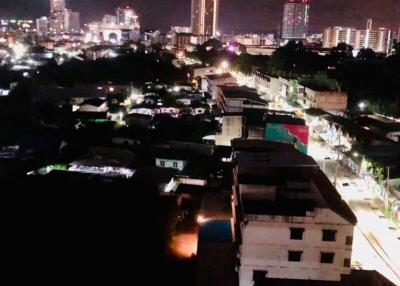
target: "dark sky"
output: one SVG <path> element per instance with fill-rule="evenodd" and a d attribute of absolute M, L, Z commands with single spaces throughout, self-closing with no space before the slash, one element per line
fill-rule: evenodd
<path fill-rule="evenodd" d="M 311 15 L 311 31 L 317 31 L 328 25 L 348 25 L 361 28 L 365 26 L 366 18 L 373 17 L 376 25 L 396 28 L 400 27 L 400 0 L 312 0 Z M 114 8 L 121 4 L 132 4 L 141 16 L 141 23 L 144 28 L 161 28 L 165 30 L 171 25 L 189 25 L 190 19 L 190 6 L 191 0 L 67 0 L 67 5 L 73 9 L 81 12 L 85 22 L 101 17 L 104 13 L 111 13 Z M 245 32 L 259 32 L 275 30 L 282 17 L 284 0 L 220 0 L 220 29 L 224 32 L 238 31 Z M 48 0 L 0 0 L 0 16 L 36 17 L 48 14 Z"/>

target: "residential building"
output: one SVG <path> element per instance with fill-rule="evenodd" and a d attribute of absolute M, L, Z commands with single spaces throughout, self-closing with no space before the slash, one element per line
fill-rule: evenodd
<path fill-rule="evenodd" d="M 105 99 L 97 98 L 91 98 L 86 100 L 79 105 L 79 111 L 82 112 L 104 112 L 108 111 L 108 107 L 107 102 Z"/>
<path fill-rule="evenodd" d="M 221 86 L 228 85 L 233 86 L 237 86 L 237 79 L 229 73 L 217 73 L 213 74 L 207 75 L 205 77 L 204 84 L 202 84 L 202 87 L 213 95 L 213 98 L 215 98 L 217 93 L 218 93 L 218 87 Z"/>
<path fill-rule="evenodd" d="M 331 48 L 335 47 L 340 43 L 345 43 L 353 46 L 354 50 L 357 51 L 364 48 L 368 48 L 373 50 L 379 53 L 388 53 L 391 48 L 391 44 L 392 34 L 390 30 L 386 28 L 379 28 L 375 30 L 372 27 L 372 21 L 370 18 L 367 23 L 367 30 L 358 30 L 354 28 L 346 27 L 341 27 L 339 26 L 326 28 L 324 31 L 323 42 L 323 48 Z"/>
<path fill-rule="evenodd" d="M 310 9 L 310 5 L 309 0 L 288 0 L 284 6 L 283 27 L 282 39 L 305 39 L 308 34 L 308 30 Z"/>
<path fill-rule="evenodd" d="M 258 92 L 262 95 L 265 95 L 267 99 L 273 101 L 279 93 L 280 91 L 280 82 L 279 78 L 273 77 L 265 73 L 259 72 L 261 71 L 257 71 L 253 73 L 253 79 L 255 83 L 255 87 L 257 91 Z"/>
<path fill-rule="evenodd" d="M 181 150 L 174 150 L 168 149 L 170 150 L 163 150 L 159 152 L 156 156 L 155 161 L 156 167 L 175 169 L 179 171 L 183 171 L 188 163 L 188 157 L 186 153 Z"/>
<path fill-rule="evenodd" d="M 191 25 L 192 33 L 196 35 L 207 35 L 212 37 L 216 37 L 218 28 L 219 6 L 219 0 L 192 0 L 191 15 Z"/>
<path fill-rule="evenodd" d="M 297 102 L 305 108 L 316 108 L 321 110 L 334 112 L 343 111 L 347 110 L 348 99 L 347 92 L 334 90 L 319 90 L 300 85 L 301 89 L 305 92 L 297 94 Z"/>
<path fill-rule="evenodd" d="M 244 109 L 256 109 L 267 110 L 269 105 L 268 101 L 261 98 L 255 89 L 245 87 L 229 86 L 218 86 L 218 87 L 215 99 L 218 107 L 224 112 L 243 112 Z"/>
<path fill-rule="evenodd" d="M 290 279 L 328 281 L 340 281 L 342 276 L 351 273 L 351 259 L 354 227 L 357 222 L 356 217 L 340 196 L 312 158 L 295 150 L 291 146 L 277 143 L 248 140 L 234 140 L 232 144 L 234 151 L 234 158 L 237 164 L 233 172 L 234 179 L 235 201 L 237 206 L 240 241 L 240 255 L 239 286 L 250 286 L 269 279 Z"/>
<path fill-rule="evenodd" d="M 171 33 L 191 33 L 191 27 L 185 26 L 171 26 Z"/>

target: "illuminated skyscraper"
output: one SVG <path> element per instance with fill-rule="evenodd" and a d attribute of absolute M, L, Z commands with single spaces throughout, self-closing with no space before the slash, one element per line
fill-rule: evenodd
<path fill-rule="evenodd" d="M 53 10 L 57 11 L 61 11 L 65 9 L 66 8 L 65 1 L 66 0 L 50 0 L 50 10 L 53 11 Z"/>
<path fill-rule="evenodd" d="M 219 1 L 220 0 L 192 0 L 191 23 L 192 33 L 196 35 L 206 35 L 216 37 L 218 26 Z"/>
<path fill-rule="evenodd" d="M 50 0 L 50 8 L 49 27 L 49 31 L 54 34 L 74 32 L 78 32 L 80 29 L 80 17 L 79 13 L 66 8 L 65 0 Z"/>
<path fill-rule="evenodd" d="M 309 0 L 288 0 L 284 7 L 283 27 L 282 36 L 283 39 L 303 39 L 307 37 L 309 20 L 310 6 Z"/>
<path fill-rule="evenodd" d="M 128 6 L 121 8 L 117 8 L 116 13 L 116 18 L 117 22 L 119 25 L 123 25 L 129 27 L 133 29 L 140 29 L 139 18 L 135 10 Z"/>

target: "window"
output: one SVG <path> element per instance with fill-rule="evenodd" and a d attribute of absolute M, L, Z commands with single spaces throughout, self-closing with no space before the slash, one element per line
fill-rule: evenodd
<path fill-rule="evenodd" d="M 325 241 L 336 241 L 336 235 L 337 231 L 335 230 L 328 230 L 324 229 L 323 232 L 322 240 Z"/>
<path fill-rule="evenodd" d="M 165 161 L 160 161 L 160 165 L 161 167 L 165 167 Z"/>
<path fill-rule="evenodd" d="M 347 259 L 344 259 L 343 267 L 344 265 L 344 267 L 349 268 L 351 267 L 351 259 L 350 258 L 346 258 Z"/>
<path fill-rule="evenodd" d="M 353 243 L 353 237 L 351 236 L 346 236 L 346 245 L 350 245 L 350 247 Z"/>
<path fill-rule="evenodd" d="M 177 162 L 173 162 L 173 166 L 174 168 L 178 168 L 178 163 Z"/>
<path fill-rule="evenodd" d="M 332 264 L 333 263 L 335 254 L 334 253 L 330 253 L 322 252 L 321 254 L 320 263 Z"/>
<path fill-rule="evenodd" d="M 303 238 L 304 228 L 290 228 L 290 239 L 293 240 L 302 240 Z"/>
<path fill-rule="evenodd" d="M 304 252 L 300 251 L 288 251 L 288 261 L 295 262 L 299 262 L 301 261 L 302 253 Z"/>

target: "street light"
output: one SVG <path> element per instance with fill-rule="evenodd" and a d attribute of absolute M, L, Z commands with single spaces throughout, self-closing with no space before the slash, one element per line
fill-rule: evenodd
<path fill-rule="evenodd" d="M 362 156 L 362 160 L 359 168 L 359 177 L 362 177 L 363 165 L 364 165 L 365 157 L 364 155 L 361 155 Z M 358 152 L 354 152 L 353 155 L 356 158 L 358 158 L 360 155 Z"/>
<path fill-rule="evenodd" d="M 227 69 L 228 71 L 230 65 L 229 64 L 227 61 L 223 61 L 220 66 L 220 68 L 223 72 L 227 72 Z"/>
<path fill-rule="evenodd" d="M 358 105 L 359 109 L 362 111 L 364 111 L 366 107 L 367 106 L 365 102 L 360 102 Z"/>

